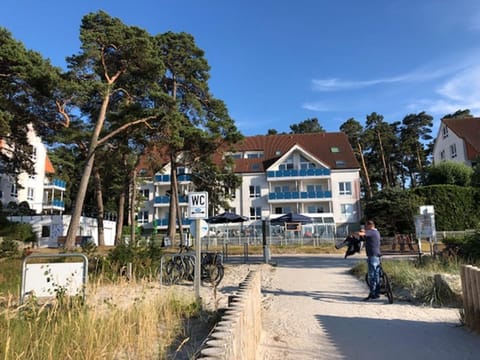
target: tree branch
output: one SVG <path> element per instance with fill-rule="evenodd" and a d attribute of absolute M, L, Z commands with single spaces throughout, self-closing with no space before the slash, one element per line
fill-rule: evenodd
<path fill-rule="evenodd" d="M 99 139 L 97 145 L 96 149 L 97 148 L 102 145 L 110 139 L 123 131 L 130 127 L 141 123 L 145 123 L 148 125 L 147 121 L 155 119 L 158 116 L 150 116 L 145 118 L 144 118 L 133 121 L 123 125 L 111 132 L 101 139 Z"/>
<path fill-rule="evenodd" d="M 66 104 L 65 102 L 61 103 L 59 100 L 55 100 L 55 101 L 57 108 L 58 111 L 65 121 L 62 125 L 66 128 L 68 128 L 70 123 L 70 118 L 68 114 L 65 110 Z"/>

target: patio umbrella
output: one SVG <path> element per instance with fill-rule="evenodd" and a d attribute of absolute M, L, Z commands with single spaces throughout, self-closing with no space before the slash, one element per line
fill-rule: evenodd
<path fill-rule="evenodd" d="M 303 224 L 308 223 L 312 223 L 313 219 L 307 216 L 302 215 L 297 213 L 291 213 L 291 212 L 277 218 L 271 220 L 270 223 L 273 225 L 283 225 L 286 223 L 299 223 Z"/>
<path fill-rule="evenodd" d="M 234 223 L 243 222 L 248 220 L 248 218 L 244 216 L 230 212 L 224 212 L 224 213 L 210 217 L 206 219 L 206 222 L 210 224 L 219 224 Z"/>
<path fill-rule="evenodd" d="M 227 224 L 230 223 L 238 223 L 243 222 L 249 220 L 248 217 L 243 216 L 235 213 L 229 212 L 224 212 L 224 213 L 210 217 L 206 219 L 206 222 L 210 224 L 225 224 L 226 226 L 226 237 L 228 243 L 228 228 Z"/>

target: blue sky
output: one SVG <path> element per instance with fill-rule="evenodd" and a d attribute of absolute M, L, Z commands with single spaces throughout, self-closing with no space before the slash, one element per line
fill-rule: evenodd
<path fill-rule="evenodd" d="M 215 96 L 225 102 L 238 127 L 246 135 L 265 134 L 269 128 L 288 132 L 291 125 L 315 116 L 327 131 L 338 131 L 341 124 L 352 117 L 364 124 L 366 115 L 376 111 L 389 122 L 402 120 L 408 114 L 424 111 L 434 116 L 436 127 L 442 116 L 468 107 L 475 116 L 480 114 L 480 1 L 476 0 L 295 0 L 138 0 L 134 1 L 118 0 L 0 0 L 0 25 L 6 28 L 28 48 L 39 52 L 58 66 L 65 66 L 64 58 L 79 51 L 79 26 L 83 15 L 102 9 L 127 24 L 141 27 L 153 34 L 184 31 L 193 35 L 198 46 L 203 49 L 211 68 L 210 90 Z"/>

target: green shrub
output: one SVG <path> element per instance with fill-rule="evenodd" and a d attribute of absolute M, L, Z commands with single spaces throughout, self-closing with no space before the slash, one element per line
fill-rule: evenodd
<path fill-rule="evenodd" d="M 472 262 L 480 262 L 480 230 L 477 230 L 474 234 L 463 236 L 465 237 L 446 238 L 442 241 L 445 245 L 444 253 L 447 255 L 457 256 L 467 261 Z"/>
<path fill-rule="evenodd" d="M 12 239 L 7 238 L 0 242 L 0 257 L 13 257 L 17 255 L 18 255 L 18 244 Z"/>

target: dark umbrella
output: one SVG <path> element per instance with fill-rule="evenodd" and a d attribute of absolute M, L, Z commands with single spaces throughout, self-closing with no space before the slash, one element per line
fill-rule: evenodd
<path fill-rule="evenodd" d="M 248 220 L 248 218 L 244 216 L 230 212 L 224 212 L 224 213 L 217 215 L 211 217 L 206 219 L 206 222 L 212 224 L 217 224 L 234 223 L 243 222 Z"/>
<path fill-rule="evenodd" d="M 248 217 L 247 217 L 237 214 L 230 212 L 224 212 L 224 213 L 214 216 L 211 217 L 206 219 L 206 222 L 210 224 L 221 224 L 236 223 L 243 222 L 249 220 Z M 226 237 L 228 241 L 228 226 L 226 229 Z"/>
<path fill-rule="evenodd" d="M 282 225 L 286 223 L 312 223 L 313 219 L 307 216 L 302 215 L 297 213 L 291 213 L 291 212 L 277 218 L 271 220 L 270 223 L 273 225 Z"/>

